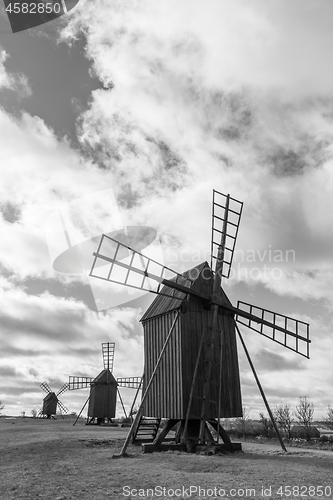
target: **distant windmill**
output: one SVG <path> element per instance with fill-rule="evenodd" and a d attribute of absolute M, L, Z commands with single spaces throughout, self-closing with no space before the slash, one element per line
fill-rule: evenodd
<path fill-rule="evenodd" d="M 141 385 L 141 377 L 115 378 L 113 375 L 113 367 L 115 347 L 115 342 L 102 343 L 102 352 L 104 369 L 94 378 L 90 377 L 70 376 L 68 386 L 69 390 L 75 390 L 79 389 L 90 388 L 90 393 L 77 418 L 73 425 L 76 423 L 88 402 L 87 424 L 99 424 L 111 422 L 116 413 L 116 404 L 117 395 L 118 393 L 126 417 L 126 413 L 118 387 L 123 387 L 139 389 Z"/>
<path fill-rule="evenodd" d="M 54 419 L 58 408 L 60 413 L 63 419 L 63 414 L 68 413 L 68 410 L 64 404 L 60 401 L 58 397 L 62 394 L 69 388 L 67 382 L 62 386 L 57 393 L 52 392 L 47 382 L 43 382 L 40 386 L 48 395 L 43 399 L 43 406 L 39 413 L 39 416 L 44 418 L 48 418 L 48 419 L 52 418 Z"/>
<path fill-rule="evenodd" d="M 123 457 L 142 415 L 169 419 L 153 443 L 145 446 L 146 451 L 166 448 L 162 443 L 169 432 L 178 423 L 176 442 L 180 448 L 195 451 L 199 447 L 215 444 L 232 450 L 240 447 L 232 444 L 219 419 L 242 416 L 242 404 L 236 338 L 237 331 L 269 414 L 280 438 L 281 446 L 285 448 L 236 321 L 305 357 L 309 358 L 309 324 L 238 300 L 237 308 L 233 306 L 221 286 L 222 278 L 229 278 L 243 205 L 240 201 L 214 190 L 213 195 L 211 252 L 211 265 L 205 262 L 182 274 L 178 273 L 131 248 L 129 239 L 119 240 L 103 235 L 94 258 L 90 275 L 104 280 L 155 293 L 158 295 L 141 319 L 144 331 L 145 376 L 141 405 L 121 453 Z M 219 445 L 219 437 L 224 441 L 224 445 Z"/>

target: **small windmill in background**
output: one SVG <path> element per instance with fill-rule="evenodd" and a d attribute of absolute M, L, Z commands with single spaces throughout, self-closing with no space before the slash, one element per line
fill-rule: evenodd
<path fill-rule="evenodd" d="M 158 294 L 142 318 L 144 333 L 145 376 L 141 405 L 121 452 L 123 456 L 140 423 L 141 416 L 166 418 L 167 422 L 152 444 L 144 444 L 145 451 L 170 449 L 171 444 L 163 445 L 163 441 L 177 423 L 178 429 L 172 449 L 185 449 L 192 452 L 200 447 L 214 444 L 231 450 L 240 448 L 239 444 L 232 443 L 226 431 L 222 428 L 220 418 L 242 417 L 242 403 L 236 337 L 237 331 L 267 409 L 284 450 L 285 448 L 237 323 L 241 323 L 302 356 L 309 357 L 309 324 L 241 301 L 234 308 L 221 286 L 222 278 L 229 279 L 243 206 L 239 200 L 214 190 L 213 195 L 211 252 L 211 264 L 204 262 L 180 275 L 176 272 L 130 247 L 130 241 L 122 241 L 103 235 L 94 258 L 90 275 L 103 280 Z M 216 431 L 217 441 L 212 431 L 212 427 Z M 224 445 L 218 444 L 221 437 Z"/>
<path fill-rule="evenodd" d="M 126 387 L 139 390 L 141 386 L 141 377 L 114 378 L 113 370 L 115 347 L 115 342 L 102 343 L 102 353 L 104 369 L 94 378 L 90 377 L 70 376 L 68 386 L 69 390 L 74 390 L 90 388 L 90 392 L 89 396 L 78 415 L 73 425 L 77 422 L 85 407 L 88 403 L 87 424 L 95 424 L 100 425 L 104 423 L 110 423 L 116 414 L 116 402 L 118 393 L 125 416 L 127 417 L 126 411 L 120 394 L 119 387 Z M 134 400 L 132 407 L 133 408 L 135 402 Z"/>
<path fill-rule="evenodd" d="M 38 415 L 40 417 L 51 419 L 50 418 L 54 419 L 57 412 L 57 407 L 63 419 L 63 414 L 67 414 L 68 410 L 64 404 L 59 400 L 59 396 L 69 389 L 67 382 L 61 387 L 57 393 L 53 392 L 50 388 L 46 381 L 39 385 L 47 394 L 43 400 L 43 406 Z"/>

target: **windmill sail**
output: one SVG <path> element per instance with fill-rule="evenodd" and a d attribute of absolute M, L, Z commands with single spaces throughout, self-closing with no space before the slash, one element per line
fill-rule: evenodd
<path fill-rule="evenodd" d="M 238 301 L 236 321 L 282 345 L 287 348 L 305 357 L 309 358 L 309 346 L 311 342 L 309 336 L 309 324 L 305 322 L 265 309 L 258 307 L 242 301 Z"/>
<path fill-rule="evenodd" d="M 219 258 L 218 254 L 222 239 L 224 240 L 223 249 L 223 253 L 220 264 L 218 262 L 220 269 L 220 277 L 229 278 L 233 259 L 238 232 L 242 211 L 243 203 L 228 195 L 226 195 L 215 190 L 213 190 L 212 225 L 211 248 L 211 268 L 213 269 L 216 265 Z"/>
<path fill-rule="evenodd" d="M 90 276 L 104 280 L 149 292 L 173 297 L 176 291 L 185 294 L 178 298 L 184 298 L 187 293 L 195 293 L 188 288 L 197 276 L 184 278 L 184 276 L 167 267 L 124 244 L 106 235 L 102 235 L 100 243 L 96 253 L 95 252 Z M 196 293 L 200 298 L 207 299 L 206 295 Z M 165 286 L 170 288 L 162 288 Z"/>
<path fill-rule="evenodd" d="M 68 409 L 63 403 L 58 400 L 58 402 L 57 403 L 59 408 L 61 412 L 66 414 L 66 412 L 67 414 L 69 410 Z"/>
<path fill-rule="evenodd" d="M 107 343 L 102 343 L 102 352 L 104 368 L 110 370 L 112 373 L 113 369 L 114 356 L 115 348 L 115 343 L 113 342 L 105 342 Z"/>
<path fill-rule="evenodd" d="M 67 391 L 69 387 L 68 388 L 68 383 L 67 383 L 63 384 L 63 385 L 56 394 L 56 396 L 60 396 L 62 394 L 66 391 Z"/>
<path fill-rule="evenodd" d="M 122 378 L 117 378 L 117 382 L 120 387 L 124 387 L 128 388 L 137 389 L 141 387 L 142 382 L 142 378 L 140 377 L 124 377 Z"/>
<path fill-rule="evenodd" d="M 70 376 L 68 385 L 69 390 L 73 390 L 86 388 L 91 386 L 91 385 L 95 379 L 91 377 Z"/>
<path fill-rule="evenodd" d="M 46 393 L 50 393 L 52 392 L 49 386 L 46 382 L 42 382 L 44 383 L 40 384 L 40 386 Z"/>

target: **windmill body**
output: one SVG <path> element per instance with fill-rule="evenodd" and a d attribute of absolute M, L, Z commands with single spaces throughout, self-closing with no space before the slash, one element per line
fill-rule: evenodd
<path fill-rule="evenodd" d="M 93 422 L 95 418 L 98 424 L 106 421 L 111 421 L 112 418 L 115 418 L 116 412 L 117 388 L 117 382 L 110 370 L 105 369 L 95 378 L 90 387 L 90 393 L 88 409 L 88 420 Z"/>
<path fill-rule="evenodd" d="M 208 357 L 209 337 L 212 326 L 212 310 L 200 299 L 192 295 L 184 298 L 184 294 L 177 292 L 175 296 L 158 295 L 141 319 L 144 331 L 145 375 L 145 381 L 149 380 L 156 364 L 160 352 L 176 314 L 179 310 L 173 335 L 160 366 L 160 369 L 153 382 L 143 410 L 145 416 L 165 418 L 185 419 L 189 403 L 190 391 L 202 336 L 205 331 L 201 357 L 199 361 L 198 374 L 195 380 L 189 418 L 200 420 L 205 368 L 205 361 Z M 220 309 L 218 317 L 218 330 L 223 333 L 217 336 L 214 348 L 206 414 L 207 419 L 217 418 L 220 408 L 220 417 L 226 418 L 242 416 L 242 408 L 235 326 L 232 316 Z M 189 276 L 198 276 L 191 284 L 191 289 L 204 293 L 211 288 L 213 275 L 207 261 L 183 274 L 184 280 Z M 219 293 L 222 300 L 228 300 L 221 288 Z"/>
<path fill-rule="evenodd" d="M 58 402 L 58 398 L 54 392 L 52 392 L 45 396 L 43 400 L 43 402 L 42 415 L 46 416 L 48 418 L 52 417 L 51 416 L 56 414 Z"/>

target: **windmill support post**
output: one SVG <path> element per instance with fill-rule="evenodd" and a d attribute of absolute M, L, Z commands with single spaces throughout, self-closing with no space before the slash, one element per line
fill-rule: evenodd
<path fill-rule="evenodd" d="M 117 386 L 117 391 L 120 399 L 123 411 L 124 411 L 125 417 L 127 420 L 127 415 L 123 402 L 119 388 Z"/>
<path fill-rule="evenodd" d="M 145 391 L 142 397 L 141 403 L 137 413 L 133 421 L 130 429 L 127 436 L 122 448 L 120 454 L 116 454 L 111 457 L 113 458 L 120 458 L 126 456 L 126 450 L 129 444 L 134 430 L 140 420 L 143 407 L 149 393 L 150 388 L 160 365 L 162 359 L 167 347 L 173 331 L 181 311 L 178 311 L 173 321 L 163 346 L 156 364 L 152 374 Z"/>
<path fill-rule="evenodd" d="M 191 406 L 193 398 L 195 385 L 197 377 L 200 359 L 202 349 L 203 345 L 204 335 L 205 337 L 205 331 L 204 331 L 200 341 L 197 358 L 194 371 L 193 376 L 190 392 L 189 399 L 185 421 L 184 430 L 184 434 L 183 432 L 184 439 L 187 434 L 189 418 Z"/>
<path fill-rule="evenodd" d="M 221 412 L 221 403 L 222 383 L 222 361 L 223 347 L 222 343 L 223 341 L 223 337 L 221 334 L 220 358 L 219 361 L 219 379 L 220 383 L 219 387 L 219 391 L 218 412 L 218 418 L 217 423 L 218 421 L 217 430 L 218 428 L 217 437 L 217 445 L 219 445 L 220 436 L 220 432 L 218 431 L 222 428 L 221 425 L 221 416 L 220 418 Z M 223 430 L 225 433 L 224 429 Z"/>
<path fill-rule="evenodd" d="M 90 392 L 89 396 L 81 409 L 81 410 L 78 415 L 74 423 L 73 422 L 73 427 L 76 424 L 81 415 L 83 411 L 90 399 L 95 388 L 96 387 L 93 387 L 91 392 Z"/>
<path fill-rule="evenodd" d="M 283 451 L 288 452 L 283 441 L 282 437 L 280 433 L 274 417 L 267 400 L 260 382 L 256 372 L 248 351 L 240 331 L 236 322 L 235 321 L 235 326 L 237 330 L 240 339 L 252 371 L 256 381 L 267 410 L 273 425 L 275 431 L 277 435 Z"/>
<path fill-rule="evenodd" d="M 131 420 L 133 423 L 133 411 L 137 397 L 141 388 L 144 377 L 144 371 L 141 378 L 141 381 L 136 391 L 134 399 L 132 405 L 131 404 L 130 415 Z"/>

